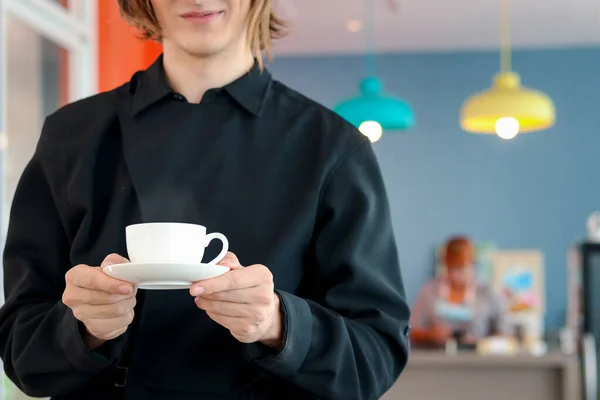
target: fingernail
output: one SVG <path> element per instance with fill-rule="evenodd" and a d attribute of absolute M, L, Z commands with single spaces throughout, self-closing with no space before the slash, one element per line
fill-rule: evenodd
<path fill-rule="evenodd" d="M 204 293 L 205 289 L 202 287 L 194 287 L 193 289 L 192 287 L 191 294 L 193 296 L 198 296 Z"/>
<path fill-rule="evenodd" d="M 131 287 L 127 285 L 122 285 L 118 287 L 120 292 L 121 293 L 125 295 L 131 294 Z"/>

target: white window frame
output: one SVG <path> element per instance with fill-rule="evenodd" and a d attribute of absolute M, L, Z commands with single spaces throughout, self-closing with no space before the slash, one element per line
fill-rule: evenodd
<path fill-rule="evenodd" d="M 10 206 L 6 192 L 5 179 L 5 158 L 7 138 L 11 136 L 7 131 L 6 118 L 8 98 L 6 92 L 7 83 L 6 64 L 7 53 L 6 38 L 7 18 L 15 18 L 68 51 L 69 56 L 68 61 L 69 80 L 68 85 L 68 101 L 72 102 L 98 93 L 98 82 L 97 59 L 98 55 L 97 34 L 97 0 L 70 0 L 68 9 L 52 0 L 0 0 L 0 156 L 2 160 L 1 164 L 0 185 L 0 199 L 2 230 L 2 246 L 7 230 Z"/>
<path fill-rule="evenodd" d="M 57 44 L 69 51 L 70 72 L 69 101 L 73 101 L 97 93 L 97 5 L 96 0 L 71 0 L 72 6 L 67 10 L 62 6 L 50 0 L 0 0 L 0 6 L 4 15 L 1 25 L 5 26 L 4 19 L 10 16 L 18 19 Z"/>

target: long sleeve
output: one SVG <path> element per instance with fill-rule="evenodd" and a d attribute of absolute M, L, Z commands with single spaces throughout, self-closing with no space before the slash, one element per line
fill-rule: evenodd
<path fill-rule="evenodd" d="M 6 301 L 0 311 L 0 350 L 6 374 L 22 391 L 29 395 L 43 397 L 65 394 L 81 386 L 93 376 L 116 361 L 110 352 L 117 352 L 119 345 L 104 354 L 88 351 L 83 342 L 78 322 L 70 310 L 61 301 L 65 285 L 65 273 L 70 266 L 69 256 L 70 246 L 57 209 L 56 196 L 53 196 L 41 160 L 45 155 L 39 145 L 36 153 L 26 168 L 18 185 L 11 211 L 9 229 L 4 254 L 4 280 Z"/>
<path fill-rule="evenodd" d="M 490 335 L 504 335 L 509 336 L 513 334 L 513 332 L 507 320 L 506 316 L 508 312 L 506 303 L 502 296 L 497 292 L 494 288 L 490 287 L 490 299 L 492 311 L 492 315 L 490 323 L 491 324 L 489 332 L 486 332 Z"/>
<path fill-rule="evenodd" d="M 284 318 L 284 344 L 280 351 L 266 357 L 255 357 L 254 361 L 270 372 L 290 381 L 321 399 L 360 400 L 377 399 L 391 387 L 407 363 L 408 355 L 409 309 L 406 303 L 387 197 L 378 164 L 370 144 L 363 141 L 341 160 L 326 183 L 321 194 L 319 218 L 315 230 L 312 258 L 315 265 L 306 274 L 311 277 L 307 286 L 311 292 L 304 298 L 279 290 Z"/>
<path fill-rule="evenodd" d="M 432 306 L 432 293 L 431 284 L 428 283 L 422 287 L 418 294 L 417 299 L 411 311 L 411 317 L 410 322 L 413 334 L 414 334 L 416 330 L 420 330 L 430 328 L 431 323 L 430 318 Z"/>

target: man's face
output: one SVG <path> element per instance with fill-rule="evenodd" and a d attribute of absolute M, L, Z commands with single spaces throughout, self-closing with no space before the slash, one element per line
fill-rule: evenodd
<path fill-rule="evenodd" d="M 451 285 L 458 288 L 461 288 L 471 283 L 473 278 L 474 270 L 473 266 L 469 265 L 462 266 L 455 266 L 447 268 L 448 279 Z"/>
<path fill-rule="evenodd" d="M 151 0 L 156 15 L 160 23 L 164 43 L 176 46 L 188 53 L 203 57 L 212 56 L 246 43 L 247 23 L 251 0 Z"/>

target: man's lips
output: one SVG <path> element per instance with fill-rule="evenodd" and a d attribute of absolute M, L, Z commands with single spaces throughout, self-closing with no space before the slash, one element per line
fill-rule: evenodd
<path fill-rule="evenodd" d="M 197 11 L 181 14 L 181 17 L 191 22 L 196 23 L 205 23 L 210 22 L 216 19 L 222 15 L 224 11 L 215 10 L 213 11 Z"/>

